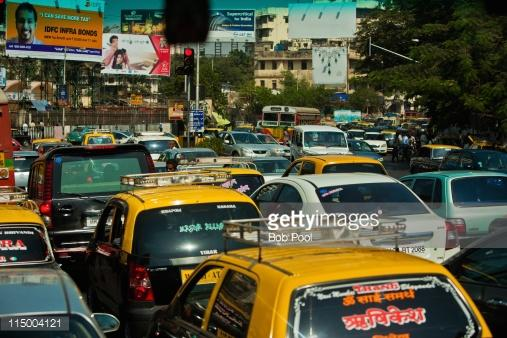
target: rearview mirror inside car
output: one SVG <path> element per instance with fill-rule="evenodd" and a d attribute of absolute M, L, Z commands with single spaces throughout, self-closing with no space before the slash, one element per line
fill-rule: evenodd
<path fill-rule="evenodd" d="M 177 1 L 175 0 L 166 0 L 165 5 L 165 14 L 166 38 L 168 43 L 179 43 L 202 42 L 206 40 L 208 34 L 209 24 L 209 4 L 208 0 Z"/>

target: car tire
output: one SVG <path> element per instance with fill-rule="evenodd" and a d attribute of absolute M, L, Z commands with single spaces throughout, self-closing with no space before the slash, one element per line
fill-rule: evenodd
<path fill-rule="evenodd" d="M 239 157 L 239 153 L 235 152 L 233 152 L 232 155 L 234 157 Z"/>

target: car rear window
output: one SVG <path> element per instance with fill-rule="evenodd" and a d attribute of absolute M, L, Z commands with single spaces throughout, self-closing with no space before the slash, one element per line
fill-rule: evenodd
<path fill-rule="evenodd" d="M 234 175 L 232 180 L 223 183 L 219 185 L 226 188 L 231 188 L 236 190 L 247 195 L 251 194 L 255 191 L 263 184 L 263 180 L 262 176 L 252 175 Z"/>
<path fill-rule="evenodd" d="M 57 195 L 74 194 L 95 194 L 99 193 L 112 194 L 116 193 L 120 191 L 120 176 L 131 174 L 147 173 L 149 170 L 146 155 L 140 152 L 122 152 L 122 153 L 87 156 L 71 156 L 67 155 L 61 156 L 56 156 L 54 160 L 55 165 L 54 190 Z"/>
<path fill-rule="evenodd" d="M 443 159 L 447 153 L 449 153 L 452 149 L 448 148 L 450 149 L 437 148 L 432 150 L 432 157 L 436 159 Z"/>
<path fill-rule="evenodd" d="M 31 156 L 24 156 L 20 157 L 14 157 L 14 171 L 17 172 L 26 172 L 30 170 L 31 165 L 33 162 L 37 157 Z"/>
<path fill-rule="evenodd" d="M 136 218 L 133 243 L 133 254 L 141 256 L 150 256 L 152 265 L 159 259 L 167 263 L 167 258 L 202 256 L 201 252 L 213 253 L 223 251 L 224 243 L 222 233 L 224 220 L 258 218 L 259 214 L 254 206 L 248 203 L 226 202 L 222 203 L 211 203 L 176 206 L 142 211 Z"/>
<path fill-rule="evenodd" d="M 328 165 L 323 168 L 323 174 L 330 173 L 345 173 L 360 172 L 380 174 L 385 174 L 385 170 L 381 166 L 377 164 L 367 163 L 349 163 L 345 164 L 334 164 Z"/>
<path fill-rule="evenodd" d="M 425 337 L 465 337 L 470 338 L 479 336 L 480 329 L 472 312 L 452 283 L 444 276 L 411 276 L 388 279 L 371 279 L 348 283 L 331 283 L 303 288 L 293 292 L 289 330 L 289 338 L 309 337 L 408 337 L 412 338 Z"/>
<path fill-rule="evenodd" d="M 285 172 L 291 163 L 290 161 L 285 159 L 280 159 L 282 160 L 258 160 L 254 161 L 255 167 L 256 165 L 257 170 L 263 174 L 281 174 L 285 173 Z"/>
<path fill-rule="evenodd" d="M 91 145 L 96 144 L 111 144 L 113 143 L 113 139 L 110 137 L 89 137 L 87 143 Z"/>
<path fill-rule="evenodd" d="M 44 239 L 44 233 L 36 227 L 30 226 L 17 226 L 4 226 L 0 227 L 0 266 L 3 264 L 44 262 L 48 261 L 52 258 L 49 253 L 49 249 Z"/>
<path fill-rule="evenodd" d="M 501 205 L 507 205 L 507 177 L 499 176 L 484 176 L 482 177 L 470 177 L 455 179 L 451 181 L 451 186 L 453 201 L 454 205 L 460 207 L 475 207 Z"/>
<path fill-rule="evenodd" d="M 138 143 L 143 145 L 147 148 L 150 153 L 159 154 L 163 152 L 164 150 L 169 149 L 169 142 L 171 142 L 171 140 L 154 140 L 152 141 L 141 141 Z"/>

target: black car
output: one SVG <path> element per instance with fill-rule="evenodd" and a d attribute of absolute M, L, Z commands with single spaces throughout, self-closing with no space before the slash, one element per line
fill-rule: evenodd
<path fill-rule="evenodd" d="M 444 158 L 440 167 L 440 170 L 475 170 L 494 171 L 507 173 L 507 153 L 490 150 L 468 149 L 461 150 L 454 150 L 449 152 Z"/>
<path fill-rule="evenodd" d="M 148 173 L 156 171 L 150 155 L 146 148 L 141 145 L 106 145 L 99 146 L 55 148 L 34 161 L 31 167 L 28 185 L 28 194 L 30 199 L 36 202 L 50 235 L 57 260 L 70 270 L 80 266 L 71 263 L 83 262 L 87 244 L 91 238 L 98 220 L 107 200 L 113 195 L 120 191 L 120 177 L 127 174 Z"/>
<path fill-rule="evenodd" d="M 485 237 L 471 244 L 444 264 L 467 291 L 481 312 L 493 334 L 494 337 L 503 337 L 507 330 L 507 280 L 507 229 L 504 228 Z"/>

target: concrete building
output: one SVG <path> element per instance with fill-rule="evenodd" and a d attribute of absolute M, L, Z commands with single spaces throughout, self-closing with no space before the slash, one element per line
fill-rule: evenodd
<path fill-rule="evenodd" d="M 255 62 L 254 75 L 256 86 L 265 87 L 275 90 L 280 90 L 283 86 L 282 82 L 285 71 L 290 71 L 296 79 L 302 80 L 304 79 L 311 83 L 312 81 L 312 55 L 311 50 L 302 50 L 298 51 L 256 51 L 255 56 Z"/>

